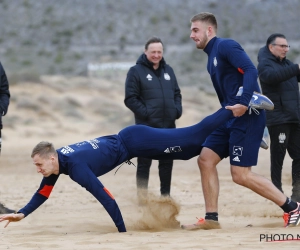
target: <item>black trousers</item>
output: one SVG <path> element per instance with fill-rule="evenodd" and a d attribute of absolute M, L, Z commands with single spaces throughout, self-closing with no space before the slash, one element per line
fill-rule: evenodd
<path fill-rule="evenodd" d="M 171 184 L 171 180 L 173 164 L 173 160 L 159 160 L 159 166 L 158 164 L 159 171 L 160 185 L 160 189 L 161 195 L 165 196 L 170 195 Z M 140 189 L 147 189 L 148 187 L 150 169 L 152 161 L 152 159 L 138 157 L 137 160 L 138 165 L 137 166 L 136 178 L 137 184 L 137 188 Z"/>
<path fill-rule="evenodd" d="M 268 126 L 269 133 L 270 137 L 270 143 L 271 173 L 271 179 L 273 183 L 278 189 L 282 191 L 282 167 L 286 152 L 287 151 L 292 160 L 292 181 L 293 186 L 300 182 L 300 124 L 294 123 L 288 123 L 272 126 Z"/>

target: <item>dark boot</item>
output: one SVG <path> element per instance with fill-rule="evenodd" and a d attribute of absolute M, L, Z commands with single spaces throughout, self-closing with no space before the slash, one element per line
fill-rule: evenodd
<path fill-rule="evenodd" d="M 11 209 L 10 209 L 6 207 L 1 203 L 0 204 L 0 214 L 4 214 L 13 213 L 16 211 Z"/>

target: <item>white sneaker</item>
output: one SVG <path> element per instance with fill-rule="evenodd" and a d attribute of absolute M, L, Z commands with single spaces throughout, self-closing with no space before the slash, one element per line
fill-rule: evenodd
<path fill-rule="evenodd" d="M 274 109 L 274 105 L 272 101 L 266 96 L 260 93 L 256 92 L 254 92 L 251 99 L 249 103 L 249 107 L 255 109 L 259 109 L 272 110 Z M 241 95 L 243 92 L 243 87 L 240 87 L 238 92 L 237 95 L 237 96 L 241 96 Z"/>

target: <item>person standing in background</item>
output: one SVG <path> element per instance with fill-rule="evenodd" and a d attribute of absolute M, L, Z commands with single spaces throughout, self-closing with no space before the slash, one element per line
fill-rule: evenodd
<path fill-rule="evenodd" d="M 292 200 L 300 202 L 300 104 L 299 87 L 298 83 L 300 80 L 300 65 L 292 63 L 290 60 L 286 59 L 286 55 L 289 51 L 289 47 L 286 38 L 283 34 L 276 33 L 269 36 L 265 46 L 261 48 L 258 54 L 258 71 L 262 92 L 274 102 L 274 111 L 266 111 L 267 122 L 266 122 L 270 136 L 271 179 L 275 186 L 282 192 L 282 170 L 284 158 L 287 151 L 292 159 Z"/>
<path fill-rule="evenodd" d="M 124 103 L 134 114 L 136 124 L 141 124 L 156 128 L 176 128 L 175 120 L 180 118 L 182 114 L 182 98 L 175 74 L 173 70 L 165 61 L 163 57 L 163 44 L 160 38 L 156 37 L 152 37 L 146 42 L 144 53 L 140 55 L 135 66 L 131 67 L 127 75 L 125 86 L 125 98 Z M 152 159 L 137 157 L 137 170 L 136 177 L 139 203 L 143 203 L 147 193 L 150 169 Z M 173 164 L 173 160 L 159 160 L 160 191 L 162 196 L 170 196 L 171 177 Z"/>
<path fill-rule="evenodd" d="M 6 74 L 3 67 L 1 63 L 0 64 L 0 109 L 0 155 L 1 153 L 1 148 L 2 140 L 1 131 L 3 127 L 2 122 L 2 116 L 4 116 L 7 112 L 9 104 L 10 96 L 9 88 L 9 84 L 7 79 Z M 15 211 L 8 208 L 6 208 L 0 201 L 0 214 L 7 213 L 11 213 Z"/>

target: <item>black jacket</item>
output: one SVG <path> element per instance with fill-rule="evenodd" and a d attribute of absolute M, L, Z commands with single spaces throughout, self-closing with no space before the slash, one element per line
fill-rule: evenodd
<path fill-rule="evenodd" d="M 7 112 L 9 104 L 10 97 L 9 86 L 5 71 L 1 63 L 0 64 L 0 129 L 2 129 L 2 116 L 4 116 Z"/>
<path fill-rule="evenodd" d="M 161 60 L 159 68 L 156 70 L 153 69 L 153 65 L 147 58 L 145 54 L 142 54 L 137 61 L 135 66 L 131 67 L 127 75 L 125 86 L 125 98 L 124 103 L 134 114 L 136 124 L 142 124 L 158 128 L 175 128 L 175 120 L 179 118 L 182 114 L 181 93 L 173 69 L 167 64 L 166 64 L 164 59 Z"/>
<path fill-rule="evenodd" d="M 274 111 L 266 111 L 267 121 L 267 126 L 289 123 L 300 123 L 300 102 L 298 81 L 300 81 L 300 74 L 299 65 L 292 62 L 285 58 L 281 61 L 272 54 L 265 45 L 258 53 L 258 70 L 259 78 L 263 94 L 270 98 L 274 104 Z"/>

